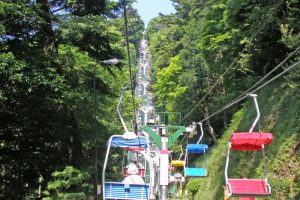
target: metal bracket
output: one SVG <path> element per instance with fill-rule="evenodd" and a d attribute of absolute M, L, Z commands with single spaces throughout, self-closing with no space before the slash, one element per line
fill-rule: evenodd
<path fill-rule="evenodd" d="M 177 131 L 173 133 L 168 136 L 168 148 L 169 148 L 174 145 L 175 142 L 182 133 L 186 131 L 186 127 L 182 126 L 170 126 L 173 128 L 177 128 Z M 161 137 L 148 126 L 145 126 L 141 128 L 142 131 L 146 131 L 154 141 L 156 145 L 160 148 L 161 148 Z"/>
<path fill-rule="evenodd" d="M 126 90 L 126 87 L 122 87 L 122 92 L 119 100 L 117 105 L 117 109 L 116 110 L 120 120 L 124 128 L 126 134 L 128 131 L 127 127 L 120 112 L 119 109 L 121 102 Z"/>
<path fill-rule="evenodd" d="M 200 121 L 199 125 L 200 125 L 201 134 L 199 140 L 198 139 L 197 143 L 198 145 L 201 141 L 203 137 L 204 133 L 202 124 Z"/>
<path fill-rule="evenodd" d="M 260 118 L 260 112 L 257 100 L 257 94 L 249 94 L 249 96 L 253 98 L 257 114 L 255 119 L 252 124 L 249 130 L 250 133 L 254 131 L 253 130 L 255 127 L 257 123 Z"/>

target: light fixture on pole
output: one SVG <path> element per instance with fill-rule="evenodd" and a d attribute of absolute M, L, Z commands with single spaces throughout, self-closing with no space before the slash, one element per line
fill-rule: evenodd
<path fill-rule="evenodd" d="M 121 60 L 116 58 L 114 58 L 112 59 L 100 61 L 98 62 L 105 64 L 112 65 L 119 64 L 117 63 L 121 62 Z"/>
<path fill-rule="evenodd" d="M 93 73 L 94 77 L 93 78 L 93 121 L 94 139 L 94 177 L 95 175 L 94 182 L 94 199 L 97 200 L 98 198 L 98 193 L 99 195 L 100 191 L 98 191 L 98 178 L 97 157 L 97 136 L 96 125 L 97 121 L 96 116 L 96 63 L 94 66 Z M 99 61 L 99 63 L 109 65 L 113 65 L 117 64 L 122 61 L 116 58 L 112 58 L 114 59 L 102 60 L 104 61 Z"/>

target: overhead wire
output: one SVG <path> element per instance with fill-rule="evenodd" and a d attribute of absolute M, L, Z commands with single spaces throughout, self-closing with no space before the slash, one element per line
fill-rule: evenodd
<path fill-rule="evenodd" d="M 289 71 L 293 68 L 300 64 L 300 61 L 297 62 L 290 66 L 282 72 L 277 75 L 265 83 L 259 87 L 250 92 L 250 93 L 254 93 L 267 85 L 275 80 Z"/>
<path fill-rule="evenodd" d="M 266 82 L 255 89 L 251 91 L 251 89 L 252 89 L 266 78 L 273 72 L 276 70 L 272 70 L 262 78 L 258 81 L 255 84 L 245 91 L 240 95 L 229 103 L 212 114 L 199 121 L 198 123 L 202 123 L 222 112 L 227 109 L 240 102 L 249 96 L 249 95 L 254 93 L 266 86 L 275 80 L 282 76 L 289 71 L 295 67 L 300 64 L 300 61 L 297 62 L 291 65 L 283 71 L 275 76 L 271 79 Z M 300 47 L 298 47 L 298 48 L 286 57 L 281 63 L 277 65 L 274 69 L 278 69 L 281 66 L 287 61 L 297 52 L 300 50 Z M 180 142 L 181 145 L 183 141 L 186 137 L 184 137 Z"/>
<path fill-rule="evenodd" d="M 283 60 L 275 67 L 262 78 L 254 84 L 247 90 L 245 91 L 236 98 L 233 100 L 231 101 L 234 101 L 238 99 L 249 92 L 251 89 L 255 88 L 256 84 L 257 85 L 269 76 L 276 70 L 284 64 L 296 53 L 300 50 L 300 45 L 298 48 L 291 53 Z"/>
<path fill-rule="evenodd" d="M 249 91 L 249 93 L 244 95 L 239 98 L 237 98 L 230 103 L 218 110 L 212 114 L 208 116 L 200 121 L 198 123 L 203 122 L 220 113 L 234 105 L 248 97 L 250 93 L 251 94 L 254 93 L 261 89 L 267 85 L 280 77 L 295 67 L 300 64 L 300 61 L 297 62 L 291 65 L 286 69 L 266 82 L 255 89 L 251 91 Z"/>
<path fill-rule="evenodd" d="M 267 74 L 254 84 L 248 89 L 241 94 L 229 103 L 224 106 L 220 112 L 220 110 L 215 112 L 214 114 L 217 114 L 223 111 L 232 106 L 232 105 L 237 103 L 245 98 L 247 96 L 243 96 L 246 94 L 253 93 L 253 91 L 251 92 L 250 93 L 251 89 L 252 89 L 264 80 L 269 76 L 276 70 L 284 64 L 296 53 L 300 50 L 300 47 L 299 47 L 291 53 L 275 67 Z"/>
<path fill-rule="evenodd" d="M 193 113 L 193 112 L 206 98 L 213 90 L 223 79 L 226 74 L 232 69 L 234 65 L 238 60 L 241 54 L 244 53 L 247 48 L 243 48 L 243 49 L 233 61 L 225 71 L 222 75 L 220 75 L 216 82 L 211 86 L 207 92 L 200 100 L 181 120 L 181 122 Z M 262 28 L 264 28 L 265 24 L 271 19 L 271 17 L 279 7 L 281 2 L 277 4 L 277 5 L 273 10 L 273 11 L 268 14 L 268 17 L 257 30 L 250 38 L 249 41 L 251 41 L 255 38 Z"/>
<path fill-rule="evenodd" d="M 133 110 L 134 120 L 134 125 L 135 133 L 137 130 L 137 126 L 136 111 L 136 107 L 134 95 L 133 80 L 131 64 L 130 48 L 129 45 L 128 27 L 127 12 L 127 7 L 126 0 L 123 0 L 124 12 L 125 30 L 126 41 L 127 51 L 128 61 L 129 73 L 130 85 L 132 101 Z"/>

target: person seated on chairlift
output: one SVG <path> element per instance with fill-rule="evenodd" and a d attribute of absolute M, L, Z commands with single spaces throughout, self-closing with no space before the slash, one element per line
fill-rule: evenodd
<path fill-rule="evenodd" d="M 177 169 L 179 168 L 175 169 L 175 171 L 174 175 L 173 175 L 177 183 L 178 182 L 185 182 L 185 179 L 182 174 L 181 174 L 179 169 Z"/>
<path fill-rule="evenodd" d="M 129 176 L 125 177 L 125 178 L 122 182 L 122 183 L 127 184 L 145 184 L 145 183 L 142 177 L 138 175 L 137 176 L 138 171 L 138 167 L 133 163 L 129 163 L 127 171 L 129 175 L 130 174 Z"/>
<path fill-rule="evenodd" d="M 125 167 L 128 168 L 131 163 L 135 164 L 138 168 L 139 169 L 144 169 L 144 166 L 139 162 L 138 161 L 138 157 L 137 153 L 133 153 L 130 160 L 131 160 L 130 164 Z"/>

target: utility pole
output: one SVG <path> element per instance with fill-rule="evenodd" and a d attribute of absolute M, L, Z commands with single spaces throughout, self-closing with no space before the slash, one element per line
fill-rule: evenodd
<path fill-rule="evenodd" d="M 164 137 L 166 136 L 164 134 L 161 138 L 161 142 L 162 144 L 160 152 L 160 195 L 159 200 L 167 200 L 168 188 L 168 169 L 169 161 L 168 142 L 168 137 Z"/>
<path fill-rule="evenodd" d="M 96 115 L 96 76 L 96 67 L 97 63 L 95 63 L 93 70 L 93 136 L 94 142 L 93 140 L 94 146 L 94 200 L 98 200 L 98 194 L 100 193 L 98 190 L 98 171 L 97 162 L 98 158 L 97 151 L 97 131 L 96 126 L 97 122 Z M 116 58 L 114 58 L 112 59 L 100 61 L 100 63 L 108 65 L 113 65 L 118 63 L 122 61 Z"/>
<path fill-rule="evenodd" d="M 94 199 L 97 200 L 98 198 L 98 193 L 97 189 L 98 185 L 98 175 L 97 158 L 97 137 L 96 122 L 97 124 L 96 117 L 96 63 L 94 66 L 94 70 L 93 87 L 93 122 L 94 142 L 94 177 Z"/>

